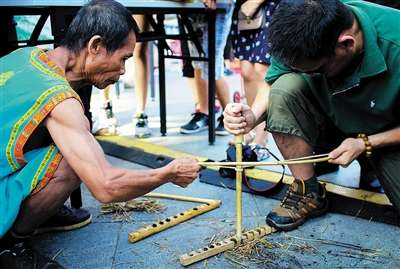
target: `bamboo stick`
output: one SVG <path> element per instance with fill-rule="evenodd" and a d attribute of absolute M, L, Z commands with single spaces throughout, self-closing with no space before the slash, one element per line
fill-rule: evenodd
<path fill-rule="evenodd" d="M 212 202 L 219 201 L 217 200 L 201 198 L 186 196 L 177 195 L 160 193 L 151 192 L 144 195 L 145 197 L 154 198 L 170 199 L 174 200 L 187 201 L 192 202 L 203 203 L 208 204 Z"/>
<path fill-rule="evenodd" d="M 295 158 L 287 159 L 290 161 L 305 160 L 311 159 L 315 159 L 324 157 L 328 157 L 329 153 L 325 153 L 323 154 L 313 155 L 301 157 L 297 158 Z"/>
<path fill-rule="evenodd" d="M 242 227 L 242 176 L 243 170 L 242 166 L 239 164 L 237 165 L 236 166 L 236 237 L 239 242 L 241 241 Z M 242 149 L 243 135 L 236 135 L 235 137 L 236 159 L 237 162 L 242 162 Z"/>
<path fill-rule="evenodd" d="M 212 201 L 195 207 L 168 218 L 162 220 L 142 228 L 136 231 L 129 233 L 128 240 L 131 243 L 133 243 L 159 232 L 160 232 L 176 225 L 194 217 L 202 214 L 212 210 L 220 206 L 221 202 L 220 200 L 212 200 Z"/>
<path fill-rule="evenodd" d="M 238 241 L 236 235 L 232 237 L 227 238 L 221 241 L 214 243 L 202 248 L 198 249 L 187 254 L 180 255 L 180 262 L 183 266 L 187 266 L 207 258 L 211 257 L 228 250 L 232 249 L 236 246 L 242 243 L 246 243 L 255 240 L 260 239 L 267 235 L 276 231 L 277 230 L 267 225 L 264 225 L 243 233 L 242 236 L 241 242 Z"/>
<path fill-rule="evenodd" d="M 270 166 L 283 165 L 302 164 L 311 163 L 324 162 L 330 160 L 330 157 L 312 158 L 311 159 L 311 155 L 309 159 L 304 158 L 300 159 L 286 160 L 280 161 L 258 162 L 198 162 L 199 164 L 200 165 L 205 167 L 210 166 L 216 166 L 235 169 L 234 165 L 235 166 L 240 165 L 244 168 L 256 166 Z"/>

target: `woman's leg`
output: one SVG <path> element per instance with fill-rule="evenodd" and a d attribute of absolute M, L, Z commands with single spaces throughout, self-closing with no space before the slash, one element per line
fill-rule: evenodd
<path fill-rule="evenodd" d="M 264 64 L 256 63 L 252 63 L 248 61 L 241 61 L 241 73 L 243 78 L 244 84 L 244 89 L 247 102 L 250 107 L 253 103 L 256 97 L 257 93 L 259 89 L 263 89 L 265 84 L 265 76 L 268 69 L 268 65 Z M 251 142 L 253 142 L 261 146 L 266 146 L 268 137 L 268 133 L 265 129 L 265 121 L 254 128 L 255 135 Z"/>

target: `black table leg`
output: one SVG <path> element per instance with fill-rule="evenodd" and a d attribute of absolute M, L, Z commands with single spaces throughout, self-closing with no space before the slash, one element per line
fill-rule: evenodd
<path fill-rule="evenodd" d="M 82 200 L 81 189 L 80 187 L 71 193 L 70 199 L 71 207 L 78 209 L 82 207 Z"/>
<path fill-rule="evenodd" d="M 162 136 L 165 136 L 167 131 L 166 126 L 166 99 L 165 72 L 165 65 L 164 48 L 163 43 L 159 41 L 158 44 L 158 55 L 159 77 L 159 85 L 160 107 L 160 129 Z M 159 14 L 161 15 L 157 15 L 157 19 L 159 27 L 164 30 L 164 15 Z"/>
<path fill-rule="evenodd" d="M 209 116 L 209 143 L 210 145 L 214 144 L 215 140 L 215 90 L 216 86 L 215 77 L 215 39 L 216 39 L 215 35 L 216 11 L 212 11 L 208 13 L 208 94 Z"/>

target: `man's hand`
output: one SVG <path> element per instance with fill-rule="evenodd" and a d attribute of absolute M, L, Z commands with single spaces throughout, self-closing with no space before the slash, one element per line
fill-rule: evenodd
<path fill-rule="evenodd" d="M 214 9 L 212 10 L 216 9 L 216 0 L 203 0 L 203 3 L 205 7 L 209 9 Z"/>
<path fill-rule="evenodd" d="M 191 183 L 197 178 L 199 173 L 200 167 L 197 160 L 193 158 L 177 158 L 167 165 L 165 168 L 167 171 L 167 179 L 171 182 L 182 187 L 187 187 Z"/>
<path fill-rule="evenodd" d="M 365 145 L 362 139 L 358 138 L 347 138 L 334 150 L 330 152 L 328 156 L 333 159 L 329 160 L 330 163 L 338 164 L 344 167 L 346 167 L 361 154 L 365 151 Z"/>
<path fill-rule="evenodd" d="M 249 106 L 239 103 L 229 103 L 225 108 L 224 113 L 224 127 L 230 132 L 235 135 L 239 134 L 243 134 L 247 133 L 255 127 L 256 118 Z"/>

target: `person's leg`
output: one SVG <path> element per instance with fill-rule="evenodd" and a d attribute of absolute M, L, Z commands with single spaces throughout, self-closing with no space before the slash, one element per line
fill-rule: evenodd
<path fill-rule="evenodd" d="M 221 79 L 216 80 L 216 92 L 218 99 L 220 102 L 223 109 L 227 106 L 226 105 L 230 102 L 230 95 L 229 86 L 225 78 L 223 77 L 219 78 Z"/>
<path fill-rule="evenodd" d="M 111 86 L 108 86 L 103 90 L 104 106 L 105 111 L 107 120 L 108 130 L 110 134 L 116 134 L 117 120 L 115 117 L 113 110 L 112 101 L 110 95 L 110 90 Z"/>
<path fill-rule="evenodd" d="M 135 48 L 133 52 L 133 57 L 135 64 L 135 69 L 134 80 L 135 90 L 136 110 L 136 114 L 144 113 L 147 99 L 148 79 L 149 74 L 148 71 L 148 59 L 147 55 L 148 49 L 148 42 L 137 42 Z M 133 15 L 135 20 L 137 23 L 140 31 L 145 31 L 148 27 L 148 23 L 144 15 Z"/>
<path fill-rule="evenodd" d="M 134 80 L 135 90 L 136 110 L 136 114 L 144 113 L 147 100 L 148 77 L 147 54 L 147 42 L 141 42 L 136 44 L 134 51 L 135 73 Z"/>
<path fill-rule="evenodd" d="M 180 132 L 184 134 L 190 134 L 199 132 L 208 128 L 208 98 L 207 81 L 202 78 L 202 70 L 198 68 L 194 68 L 194 78 L 192 82 L 193 88 L 194 98 L 197 102 L 196 107 L 196 111 L 193 116 L 188 123 L 185 124 L 180 127 Z"/>
<path fill-rule="evenodd" d="M 135 103 L 136 107 L 135 120 L 135 136 L 143 138 L 151 135 L 151 131 L 148 127 L 147 115 L 145 114 L 146 102 L 147 104 L 148 84 L 149 73 L 148 66 L 148 42 L 137 42 L 135 48 L 133 52 L 133 57 L 135 64 L 134 82 L 135 90 Z M 138 26 L 141 31 L 145 31 L 149 28 L 149 24 L 144 15 L 133 15 L 136 22 L 137 22 Z"/>
<path fill-rule="evenodd" d="M 208 115 L 208 81 L 202 78 L 202 71 L 199 69 L 195 69 L 195 77 L 194 81 L 195 85 L 195 95 L 197 98 L 198 111 L 204 115 Z M 220 102 L 223 110 L 230 100 L 229 92 L 229 87 L 225 79 L 221 75 L 220 79 L 216 80 L 216 94 Z M 228 135 L 227 131 L 224 129 L 223 125 L 216 128 L 216 133 L 219 135 Z M 219 119 L 219 123 L 223 123 L 223 121 Z"/>
<path fill-rule="evenodd" d="M 216 81 L 216 93 L 222 107 L 222 111 L 224 110 L 226 106 L 230 101 L 230 92 L 229 87 L 224 77 L 222 75 L 221 78 L 217 80 Z M 222 114 L 218 117 L 217 121 L 217 125 L 215 131 L 216 135 L 225 136 L 230 135 L 230 134 L 224 127 L 223 119 L 223 115 Z"/>
<path fill-rule="evenodd" d="M 316 145 L 321 132 L 325 128 L 326 117 L 321 114 L 320 110 L 316 105 L 314 99 L 307 83 L 299 74 L 287 74 L 279 78 L 271 87 L 269 106 L 266 124 L 268 129 L 272 134 L 275 141 L 284 158 L 288 159 L 308 156 L 312 154 Z M 302 164 L 300 165 L 291 165 L 289 167 L 294 177 L 302 180 L 306 180 L 314 175 L 314 169 L 313 164 Z"/>
<path fill-rule="evenodd" d="M 199 111 L 207 115 L 208 115 L 208 81 L 202 78 L 202 71 L 199 69 L 195 69 L 195 78 L 196 88 L 195 86 L 196 93 L 195 95 L 197 98 L 199 106 Z M 230 100 L 229 91 L 229 87 L 224 77 L 220 77 L 216 82 L 216 94 L 221 103 L 223 109 L 228 104 Z"/>
<path fill-rule="evenodd" d="M 195 112 L 199 112 L 200 111 L 199 104 L 199 100 L 197 90 L 197 83 L 193 74 L 193 77 L 188 77 L 187 79 L 188 83 L 193 95 L 193 98 L 195 102 Z"/>
<path fill-rule="evenodd" d="M 114 115 L 113 110 L 112 101 L 110 95 L 110 90 L 111 86 L 108 86 L 100 92 L 102 92 L 103 105 L 102 109 L 104 109 L 104 114 L 99 116 L 97 122 L 95 125 L 93 132 L 96 135 L 102 136 L 105 135 L 116 135 L 117 120 Z M 105 119 L 104 116 L 102 115 L 105 115 Z"/>
<path fill-rule="evenodd" d="M 184 134 L 190 134 L 199 132 L 208 128 L 208 100 L 207 81 L 202 78 L 204 78 L 203 69 L 204 63 L 201 61 L 193 61 L 192 65 L 194 69 L 193 80 L 189 82 L 191 83 L 195 102 L 195 112 L 190 120 L 185 124 L 180 127 L 180 132 Z M 205 45 L 204 38 L 206 35 L 206 24 L 205 17 L 201 15 L 193 16 L 193 26 L 195 31 L 201 31 L 202 35 L 198 41 L 203 45 L 203 49 L 205 49 L 205 53 L 207 53 L 207 48 Z M 193 42 L 188 43 L 188 47 L 190 55 L 194 57 L 201 56 L 198 51 Z"/>
<path fill-rule="evenodd" d="M 201 79 L 200 73 L 201 74 L 201 70 L 199 70 L 200 72 L 197 73 L 196 80 L 196 90 L 199 102 L 199 107 L 201 112 L 208 115 L 208 81 L 202 78 Z M 221 104 L 223 109 L 224 109 L 226 105 L 230 102 L 229 90 L 229 86 L 227 82 L 224 77 L 220 77 L 216 82 L 216 94 Z"/>
<path fill-rule="evenodd" d="M 31 248 L 29 242 L 30 237 L 39 226 L 58 211 L 63 205 L 73 191 L 81 184 L 79 179 L 63 158 L 60 163 L 56 171 L 46 186 L 36 193 L 28 196 L 22 204 L 16 220 L 9 231 L 0 241 L 0 268 L 63 268 L 62 266 L 48 258 L 41 255 Z"/>
<path fill-rule="evenodd" d="M 195 103 L 195 112 L 199 111 L 198 99 L 196 87 L 197 87 L 196 82 L 194 78 L 194 71 L 193 65 L 191 60 L 182 59 L 182 76 L 187 78 L 188 83 L 189 87 L 192 91 Z M 191 55 L 189 47 L 189 41 L 187 40 L 180 40 L 180 44 L 181 52 L 182 56 L 186 56 L 187 57 Z M 186 34 L 186 30 L 181 19 L 181 16 L 178 16 L 178 22 L 179 34 L 184 35 Z"/>
<path fill-rule="evenodd" d="M 244 89 L 247 102 L 248 106 L 252 106 L 257 94 L 258 90 L 264 89 L 265 81 L 265 76 L 268 69 L 268 65 L 264 64 L 256 63 L 252 63 L 248 61 L 241 61 L 240 64 L 241 70 L 241 74 L 243 79 L 244 85 Z M 263 147 L 267 146 L 267 141 L 268 133 L 265 129 L 265 121 L 254 128 L 255 133 L 254 138 L 251 142 L 255 143 Z"/>
<path fill-rule="evenodd" d="M 288 74 L 279 78 L 272 86 L 270 95 L 269 106 L 266 124 L 268 129 L 273 135 L 275 141 L 284 158 L 287 159 L 307 156 L 312 155 L 315 147 L 320 136 L 326 128 L 326 118 L 317 105 L 313 97 L 305 80 L 299 74 Z M 270 212 L 266 219 L 267 223 L 279 229 L 289 230 L 301 225 L 308 217 L 317 216 L 327 211 L 327 203 L 324 187 L 318 183 L 314 172 L 314 168 L 313 164 L 300 164 L 298 165 L 288 165 L 295 179 L 294 183 L 290 187 L 285 197 L 279 206 Z"/>
<path fill-rule="evenodd" d="M 400 146 L 394 146 L 394 147 L 378 149 L 374 151 L 371 159 L 372 165 L 379 180 L 383 188 L 385 193 L 399 214 L 400 214 L 400 182 L 399 178 L 400 170 Z"/>
<path fill-rule="evenodd" d="M 199 111 L 195 113 L 194 117 L 189 122 L 180 128 L 180 132 L 187 134 L 194 133 L 208 128 L 208 63 L 200 62 L 202 63 L 195 63 L 195 77 L 196 89 L 198 100 L 198 107 Z M 224 108 L 229 101 L 229 90 L 226 81 L 222 79 L 224 68 L 223 64 L 224 60 L 223 54 L 229 32 L 233 6 L 232 6 L 226 14 L 221 14 L 217 15 L 216 24 L 216 42 L 215 64 L 216 92 L 219 97 L 222 98 L 221 103 Z M 217 121 L 220 123 L 216 129 L 216 134 L 224 135 L 228 133 L 223 127 L 223 119 L 221 118 Z M 207 27 L 201 30 L 203 30 L 202 42 L 203 48 L 207 49 L 208 43 Z"/>
<path fill-rule="evenodd" d="M 62 159 L 55 173 L 47 186 L 35 194 L 28 197 L 23 203 L 17 218 L 13 226 L 12 231 L 18 234 L 32 234 L 40 225 L 57 212 L 68 198 L 74 189 L 75 190 L 80 184 L 80 180 L 69 166 L 65 159 Z"/>
<path fill-rule="evenodd" d="M 226 14 L 217 15 L 216 22 L 216 40 L 215 63 L 216 94 L 219 101 L 221 105 L 223 111 L 228 103 L 230 102 L 230 92 L 228 84 L 224 77 L 224 72 L 225 68 L 224 64 L 225 58 L 225 48 L 231 46 L 228 43 L 228 38 L 230 31 L 232 19 L 233 7 L 233 3 L 227 10 Z M 229 132 L 224 128 L 223 117 L 222 113 L 217 120 L 217 125 L 215 129 L 216 135 L 229 135 Z M 208 75 L 208 65 L 205 69 Z"/>
<path fill-rule="evenodd" d="M 208 81 L 202 78 L 202 70 L 198 68 L 195 68 L 194 80 L 195 86 L 195 98 L 197 98 L 198 107 L 199 111 L 200 112 L 206 115 L 208 115 Z"/>

